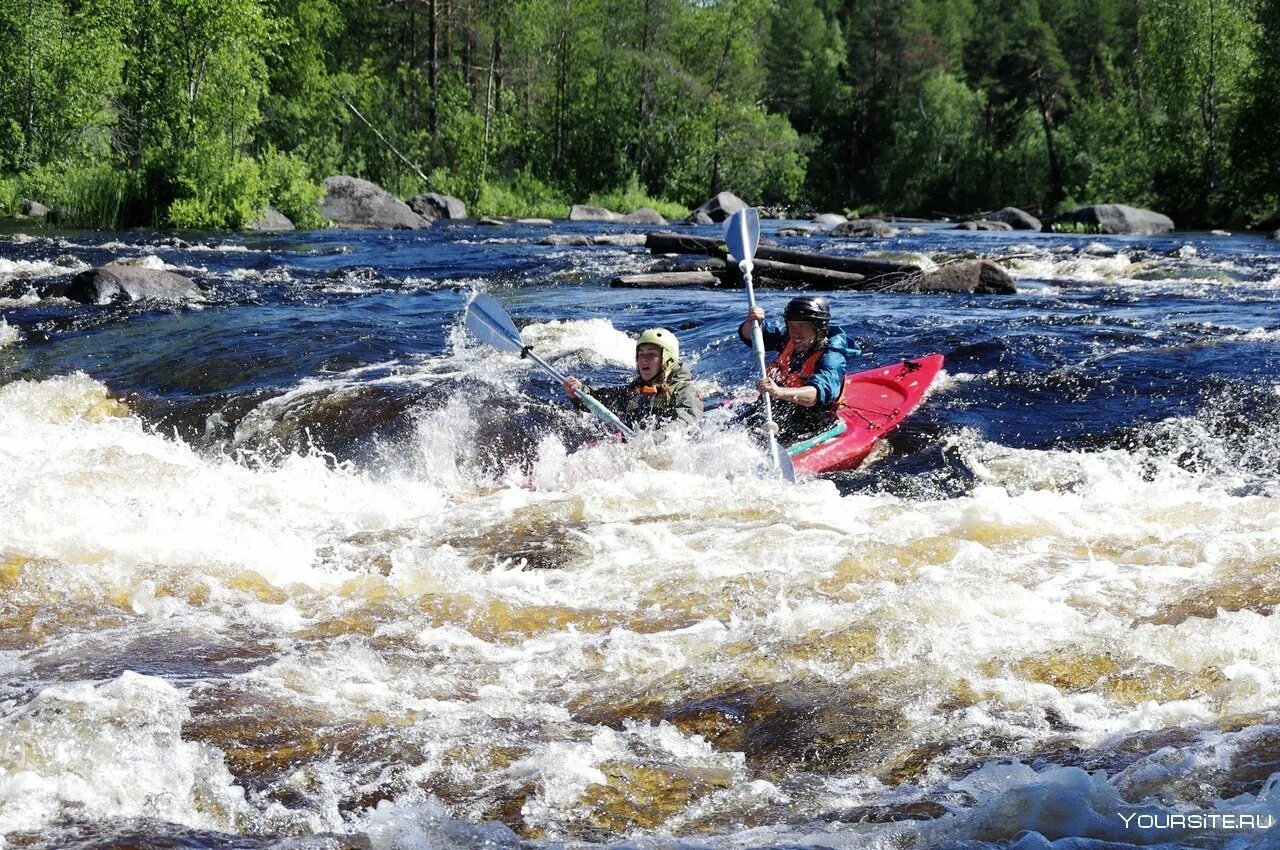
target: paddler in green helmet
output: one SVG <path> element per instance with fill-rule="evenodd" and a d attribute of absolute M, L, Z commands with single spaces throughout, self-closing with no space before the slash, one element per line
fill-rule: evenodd
<path fill-rule="evenodd" d="M 665 328 L 650 328 L 637 338 L 635 353 L 636 377 L 624 386 L 599 388 L 585 387 L 588 392 L 617 415 L 630 428 L 659 426 L 674 421 L 693 423 L 703 415 L 703 403 L 693 386 L 690 371 L 679 361 L 679 344 L 674 334 Z M 571 375 L 565 378 L 563 385 L 568 395 L 580 407 L 575 391 L 585 388 L 582 381 Z"/>

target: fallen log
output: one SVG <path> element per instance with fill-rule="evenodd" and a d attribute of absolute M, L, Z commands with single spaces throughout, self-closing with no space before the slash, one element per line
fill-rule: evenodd
<path fill-rule="evenodd" d="M 723 280 L 724 272 L 716 273 L 709 271 L 686 271 L 682 272 L 645 273 L 619 276 L 610 280 L 610 286 L 617 288 L 675 288 L 698 287 L 721 287 L 726 284 Z"/>
<path fill-rule="evenodd" d="M 887 275 L 917 274 L 922 270 L 916 265 L 853 257 L 828 255 L 782 248 L 762 243 L 757 249 L 755 257 L 756 261 L 764 260 L 860 275 L 869 278 Z M 713 238 L 667 232 L 652 232 L 646 235 L 645 244 L 653 254 L 670 253 L 701 254 L 723 258 L 728 254 L 722 241 Z"/>
<path fill-rule="evenodd" d="M 779 262 L 772 260 L 758 259 L 753 262 L 755 272 L 759 275 L 784 281 L 792 281 L 807 284 L 814 289 L 855 289 L 866 282 L 866 275 L 796 264 Z M 740 277 L 735 266 L 732 270 L 734 278 Z"/>

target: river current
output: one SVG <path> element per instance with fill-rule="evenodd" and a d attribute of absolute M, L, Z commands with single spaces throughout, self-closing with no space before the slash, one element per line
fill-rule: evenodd
<path fill-rule="evenodd" d="M 497 297 L 544 359 L 598 384 L 625 380 L 637 332 L 654 324 L 675 328 L 704 397 L 729 397 L 752 384 L 752 356 L 734 337 L 746 305 L 742 291 L 609 289 L 608 278 L 649 265 L 644 248 L 541 246 L 545 233 L 596 233 L 605 225 L 560 223 L 553 227 L 440 224 L 423 232 L 342 231 L 281 235 L 67 232 L 6 226 L 0 233 L 0 848 L 693 848 L 1096 848 L 1151 844 L 1229 849 L 1280 845 L 1280 555 L 1280 244 L 1257 237 L 1185 233 L 1138 237 L 959 232 L 928 224 L 921 234 L 860 241 L 786 237 L 788 247 L 926 258 L 997 257 L 1016 279 L 1017 295 L 833 294 L 835 320 L 863 347 L 858 369 L 939 351 L 947 370 L 924 403 L 860 470 L 786 486 L 762 471 L 763 456 L 746 435 L 720 423 L 613 444 L 532 365 L 469 339 L 458 317 L 472 289 Z M 39 295 L 50 282 L 117 258 L 182 272 L 206 287 L 198 304 L 94 307 Z M 760 290 L 760 303 L 775 316 L 794 292 Z"/>

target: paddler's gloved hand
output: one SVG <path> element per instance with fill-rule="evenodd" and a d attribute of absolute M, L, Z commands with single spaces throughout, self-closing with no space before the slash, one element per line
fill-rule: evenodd
<path fill-rule="evenodd" d="M 573 376 L 567 376 L 563 382 L 563 386 L 567 394 L 571 399 L 576 398 L 577 392 L 583 389 L 584 385 L 580 380 Z"/>
<path fill-rule="evenodd" d="M 774 380 L 768 377 L 764 377 L 757 383 L 756 388 L 758 392 L 774 397 L 778 396 L 779 387 Z"/>

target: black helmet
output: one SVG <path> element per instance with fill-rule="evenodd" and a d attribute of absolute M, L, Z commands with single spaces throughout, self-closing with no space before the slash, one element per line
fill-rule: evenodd
<path fill-rule="evenodd" d="M 803 296 L 792 299 L 787 305 L 784 315 L 785 320 L 810 322 L 825 329 L 830 319 L 830 311 L 828 299 L 815 296 Z"/>

